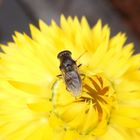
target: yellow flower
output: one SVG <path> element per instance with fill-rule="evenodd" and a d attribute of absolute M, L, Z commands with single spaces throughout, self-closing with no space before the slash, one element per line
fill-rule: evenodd
<path fill-rule="evenodd" d="M 79 22 L 77 18 L 72 19 L 70 16 L 67 20 L 61 15 L 60 26 L 59 28 L 53 20 L 51 25 L 46 25 L 43 21 L 39 21 L 40 30 L 32 25 L 30 26 L 32 39 L 25 34 L 21 34 L 16 32 L 14 37 L 13 35 L 14 42 L 9 42 L 7 46 L 1 45 L 3 51 L 0 55 L 0 137 L 1 140 L 81 140 L 132 140 L 140 140 L 140 54 L 133 54 L 133 43 L 125 44 L 126 38 L 124 34 L 120 33 L 111 38 L 109 27 L 106 25 L 102 27 L 100 19 L 93 28 L 90 28 L 84 16 L 80 22 Z M 79 97 L 74 97 L 72 93 L 67 90 L 63 79 L 57 76 L 62 73 L 59 68 L 60 63 L 57 57 L 58 53 L 64 50 L 68 50 L 72 52 L 72 58 L 76 60 L 77 66 L 81 64 L 78 68 L 78 72 L 82 80 L 82 92 Z"/>

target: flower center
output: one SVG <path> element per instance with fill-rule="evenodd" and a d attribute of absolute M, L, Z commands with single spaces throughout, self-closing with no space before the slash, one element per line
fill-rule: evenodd
<path fill-rule="evenodd" d="M 98 74 L 97 75 L 89 76 L 85 76 L 83 80 L 82 81 L 82 88 L 83 86 L 82 92 L 80 97 L 76 98 L 69 93 L 65 88 L 65 84 L 64 83 L 61 79 L 56 82 L 55 86 L 53 86 L 52 90 L 53 94 L 52 98 L 53 106 L 53 112 L 58 118 L 62 120 L 63 124 L 62 127 L 66 128 L 64 129 L 76 130 L 78 133 L 83 134 L 99 135 L 103 134 L 106 130 L 107 125 L 109 121 L 111 110 L 113 106 L 115 99 L 114 89 L 113 88 L 110 81 L 102 75 Z"/>

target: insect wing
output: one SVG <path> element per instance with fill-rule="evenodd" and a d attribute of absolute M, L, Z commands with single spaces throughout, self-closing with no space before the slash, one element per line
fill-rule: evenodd
<path fill-rule="evenodd" d="M 71 71 L 66 73 L 65 72 L 64 80 L 66 84 L 67 90 L 74 94 L 74 96 L 76 96 L 80 95 L 82 87 L 81 86 L 81 79 L 77 71 Z"/>

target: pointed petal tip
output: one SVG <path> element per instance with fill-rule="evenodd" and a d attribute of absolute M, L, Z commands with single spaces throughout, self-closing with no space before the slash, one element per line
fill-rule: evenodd
<path fill-rule="evenodd" d="M 39 19 L 38 23 L 39 27 L 43 24 L 45 24 L 45 22 L 41 19 Z"/>
<path fill-rule="evenodd" d="M 65 16 L 62 14 L 61 13 L 60 20 L 60 21 L 65 20 L 66 20 Z"/>
<path fill-rule="evenodd" d="M 86 16 L 82 16 L 81 21 L 82 22 L 86 22 L 87 24 L 87 20 Z"/>
<path fill-rule="evenodd" d="M 98 24 L 102 25 L 102 21 L 103 20 L 99 19 L 97 20 L 97 24 Z"/>

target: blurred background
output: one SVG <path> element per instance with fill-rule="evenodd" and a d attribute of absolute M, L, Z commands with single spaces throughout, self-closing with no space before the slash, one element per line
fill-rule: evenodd
<path fill-rule="evenodd" d="M 62 13 L 66 16 L 78 16 L 80 19 L 82 15 L 86 16 L 90 25 L 92 26 L 96 23 L 99 18 L 101 18 L 103 22 L 103 24 L 108 23 L 111 28 L 112 34 L 112 36 L 121 31 L 126 33 L 128 37 L 128 41 L 126 42 L 134 42 L 136 48 L 136 52 L 140 52 L 140 0 L 0 0 L 0 41 L 1 43 L 5 43 L 12 40 L 12 34 L 14 34 L 14 31 L 24 32 L 30 35 L 29 28 L 29 23 L 33 23 L 34 25 L 38 26 L 38 19 L 42 19 L 43 20 L 50 25 L 51 19 L 54 19 L 59 25 L 59 18 L 61 13 Z"/>

